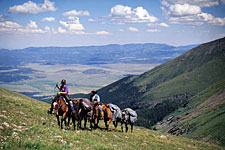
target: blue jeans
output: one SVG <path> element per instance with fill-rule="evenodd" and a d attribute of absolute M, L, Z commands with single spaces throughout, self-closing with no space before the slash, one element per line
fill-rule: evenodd
<path fill-rule="evenodd" d="M 102 116 L 102 109 L 98 103 L 98 107 L 100 111 L 100 116 Z"/>

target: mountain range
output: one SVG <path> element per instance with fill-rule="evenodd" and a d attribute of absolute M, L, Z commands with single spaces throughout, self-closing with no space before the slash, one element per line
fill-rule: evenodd
<path fill-rule="evenodd" d="M 30 47 L 23 49 L 13 49 L 15 50 L 0 49 L 0 86 L 4 87 L 11 90 L 23 93 L 29 96 L 36 97 L 36 95 L 41 96 L 48 96 L 54 93 L 53 89 L 55 84 L 63 78 L 67 78 L 71 93 L 89 92 L 93 87 L 100 88 L 113 82 L 120 79 L 125 76 L 136 75 L 144 72 L 157 65 L 165 62 L 185 52 L 196 45 L 181 46 L 177 47 L 164 44 L 145 43 L 147 44 L 132 44 L 118 45 L 114 44 L 102 46 L 91 46 L 69 47 Z"/>
<path fill-rule="evenodd" d="M 214 142 L 224 146 L 225 134 L 223 128 L 225 124 L 225 98 L 224 94 L 225 82 L 225 37 L 211 42 L 202 44 L 192 49 L 178 57 L 158 66 L 153 69 L 138 76 L 132 76 L 126 77 L 98 90 L 98 92 L 101 97 L 103 103 L 112 103 L 116 104 L 122 108 L 130 107 L 137 111 L 139 116 L 137 124 L 138 125 L 174 134 L 187 136 L 205 141 Z"/>
<path fill-rule="evenodd" d="M 6 49 L 0 49 L 0 61 L 1 67 L 10 66 L 17 66 L 26 63 L 40 63 L 45 65 L 66 64 L 81 64 L 90 65 L 101 64 L 108 63 L 106 64 L 115 63 L 160 63 L 168 61 L 168 60 L 181 54 L 193 47 L 197 45 L 191 45 L 175 47 L 170 45 L 162 44 L 147 43 L 145 44 L 132 44 L 120 45 L 114 44 L 102 46 L 92 46 L 70 47 L 31 47 L 23 49 L 8 50 Z"/>

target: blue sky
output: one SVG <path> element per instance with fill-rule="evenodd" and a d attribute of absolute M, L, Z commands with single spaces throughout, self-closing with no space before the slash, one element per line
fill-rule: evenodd
<path fill-rule="evenodd" d="M 176 46 L 192 44 L 197 44 L 214 40 L 225 36 L 225 0 L 154 0 L 156 1 L 148 0 L 0 0 L 0 48 L 15 49 L 19 49 L 28 47 L 51 46 L 76 46 L 97 45 L 116 44 L 139 43 L 164 43 Z"/>

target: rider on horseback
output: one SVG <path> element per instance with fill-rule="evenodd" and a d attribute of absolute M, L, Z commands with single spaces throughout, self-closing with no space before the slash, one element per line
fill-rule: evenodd
<path fill-rule="evenodd" d="M 100 118 L 102 118 L 102 108 L 100 106 L 100 96 L 98 95 L 96 90 L 92 90 L 92 92 L 90 93 L 92 93 L 90 97 L 90 101 L 93 103 L 95 104 L 93 105 L 98 105 L 98 107 L 100 111 Z"/>
<path fill-rule="evenodd" d="M 60 90 L 57 94 L 57 96 L 61 96 L 65 98 L 63 99 L 65 99 L 67 104 L 70 104 L 72 112 L 73 113 L 75 113 L 74 106 L 73 108 L 73 103 L 69 97 L 68 96 L 68 87 L 66 85 L 66 81 L 64 78 L 61 82 L 61 86 L 60 87 L 58 83 L 57 82 L 56 87 Z"/>

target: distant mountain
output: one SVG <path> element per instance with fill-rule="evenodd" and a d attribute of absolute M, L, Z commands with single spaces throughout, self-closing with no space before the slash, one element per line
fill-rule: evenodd
<path fill-rule="evenodd" d="M 115 44 L 103 46 L 93 46 L 71 47 L 31 47 L 23 49 L 15 50 L 0 49 L 0 70 L 3 72 L 0 72 L 0 82 L 10 83 L 11 82 L 17 82 L 23 80 L 28 80 L 31 78 L 28 73 L 39 72 L 30 68 L 23 68 L 23 66 L 29 63 L 37 63 L 42 65 L 71 64 L 90 65 L 95 66 L 103 64 L 117 64 L 121 63 L 132 64 L 154 64 L 163 63 L 177 56 L 182 54 L 187 51 L 190 47 L 194 47 L 196 45 L 192 45 L 177 47 L 171 46 L 164 44 L 156 44 L 150 43 L 146 44 L 135 44 L 117 45 Z M 105 70 L 88 70 L 83 72 L 85 74 L 105 74 L 110 73 Z M 67 72 L 73 72 L 77 70 L 63 70 Z M 12 71 L 8 71 L 8 70 L 16 69 Z M 42 76 L 39 77 L 42 78 Z"/>
<path fill-rule="evenodd" d="M 177 56 L 187 51 L 190 47 L 194 47 L 195 45 L 184 46 L 178 47 L 171 46 L 164 44 L 157 44 L 150 43 L 146 44 L 135 44 L 117 45 L 115 44 L 103 46 L 93 46 L 71 47 L 31 47 L 23 49 L 15 50 L 8 50 L 4 49 L 0 50 L 0 62 L 1 66 L 17 66 L 26 63 L 40 63 L 44 65 L 65 64 L 86 64 L 91 65 L 108 63 L 106 64 L 115 63 L 162 63 L 168 61 L 168 60 Z"/>
<path fill-rule="evenodd" d="M 89 69 L 82 72 L 85 74 L 109 74 L 110 72 L 103 69 Z"/>
<path fill-rule="evenodd" d="M 194 48 L 180 56 L 161 65 L 139 76 L 132 76 L 126 77 L 99 90 L 98 91 L 104 103 L 114 103 L 120 106 L 121 108 L 130 107 L 136 110 L 139 115 L 139 120 L 137 124 L 143 126 L 150 128 L 158 122 L 163 120 L 164 117 L 182 107 L 188 107 L 191 100 L 198 94 L 213 85 L 224 80 L 225 80 L 225 37 L 208 43 L 206 43 Z M 220 132 L 222 128 L 218 128 L 218 132 Z M 219 113 L 218 115 L 225 115 Z"/>

